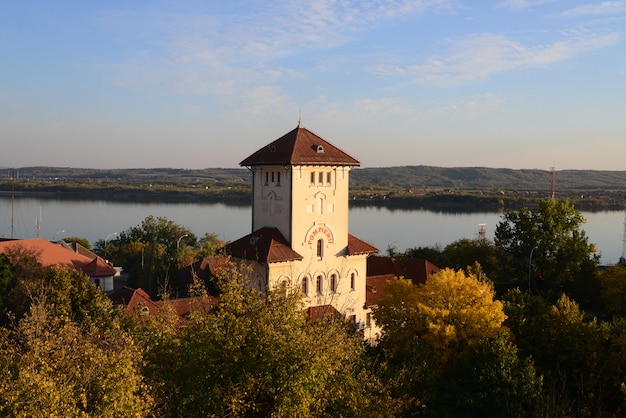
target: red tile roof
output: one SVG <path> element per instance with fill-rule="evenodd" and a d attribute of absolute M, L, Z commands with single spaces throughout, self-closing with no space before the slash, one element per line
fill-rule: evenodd
<path fill-rule="evenodd" d="M 310 322 L 316 322 L 335 317 L 340 318 L 342 317 L 339 311 L 331 305 L 321 305 L 319 306 L 312 306 L 307 309 L 307 315 Z"/>
<path fill-rule="evenodd" d="M 109 264 L 99 257 L 93 260 L 89 257 L 73 251 L 61 244 L 51 242 L 41 238 L 34 238 L 30 239 L 0 241 L 0 252 L 6 252 L 9 248 L 19 246 L 27 250 L 33 251 L 37 256 L 38 261 L 45 267 L 53 266 L 73 268 L 79 270 L 92 277 L 100 277 L 111 276 L 116 273 L 115 269 Z"/>
<path fill-rule="evenodd" d="M 409 279 L 415 284 L 421 284 L 425 283 L 428 278 L 433 274 L 440 271 L 440 268 L 435 265 L 427 260 L 423 259 L 409 259 L 404 262 L 405 272 L 406 270 L 405 278 Z"/>
<path fill-rule="evenodd" d="M 226 255 L 238 258 L 268 263 L 301 260 L 304 258 L 291 248 L 289 244 L 277 228 L 271 227 L 264 227 L 229 244 L 224 247 L 224 251 Z"/>
<path fill-rule="evenodd" d="M 391 274 L 382 275 L 374 276 L 369 276 L 369 273 L 366 279 L 366 301 L 365 303 L 366 307 L 369 307 L 377 305 L 378 301 L 385 296 L 385 287 L 389 281 L 393 281 L 398 279 L 397 275 Z"/>
<path fill-rule="evenodd" d="M 262 148 L 257 151 L 240 163 L 241 166 L 271 165 L 320 165 L 359 166 L 360 162 L 320 137 L 305 128 L 298 126 L 298 127 Z"/>
<path fill-rule="evenodd" d="M 373 254 L 379 252 L 377 248 L 358 238 L 348 233 L 348 238 L 347 255 L 352 255 Z"/>
<path fill-rule="evenodd" d="M 182 322 L 188 317 L 192 309 L 199 310 L 203 312 L 207 312 L 218 303 L 218 299 L 212 296 L 205 298 L 189 298 L 173 299 L 162 301 L 153 301 L 147 293 L 141 288 L 137 289 L 125 287 L 108 295 L 114 304 L 125 306 L 127 312 L 141 316 L 152 317 L 156 316 L 160 310 L 166 307 L 172 308 Z"/>

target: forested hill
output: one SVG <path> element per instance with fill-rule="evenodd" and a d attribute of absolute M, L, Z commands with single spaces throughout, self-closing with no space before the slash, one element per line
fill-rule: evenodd
<path fill-rule="evenodd" d="M 525 190 L 548 191 L 551 186 L 551 174 L 549 170 L 527 169 L 522 170 L 499 168 L 473 167 L 437 167 L 420 165 L 418 166 L 407 166 L 354 169 L 351 174 L 351 188 L 356 190 L 373 187 L 378 188 L 425 189 L 435 188 L 501 190 Z M 198 187 L 245 187 L 250 185 L 250 171 L 244 168 L 175 169 L 171 168 L 137 169 L 98 169 L 43 167 L 26 167 L 14 170 L 6 168 L 1 184 L 6 185 L 14 171 L 19 182 L 43 183 L 69 183 L 98 185 L 115 183 L 130 185 L 154 184 L 178 186 L 191 185 Z M 555 185 L 558 190 L 626 190 L 626 171 L 586 170 L 556 170 L 555 175 Z"/>
<path fill-rule="evenodd" d="M 507 190 L 549 190 L 551 186 L 552 174 L 549 170 L 529 169 L 517 169 L 474 167 L 436 167 L 419 165 L 421 166 L 407 166 L 357 169 L 352 172 L 351 179 L 353 187 L 372 185 L 407 188 L 433 188 Z M 626 190 L 626 171 L 586 170 L 556 170 L 554 174 L 555 187 L 560 190 L 583 190 L 587 189 L 614 190 Z"/>

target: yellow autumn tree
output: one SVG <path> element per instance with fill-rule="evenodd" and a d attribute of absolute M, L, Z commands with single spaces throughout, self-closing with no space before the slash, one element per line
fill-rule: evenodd
<path fill-rule="evenodd" d="M 462 351 L 467 347 L 497 335 L 506 317 L 501 302 L 494 299 L 494 292 L 492 284 L 486 281 L 479 281 L 474 274 L 448 269 L 444 269 L 429 278 L 425 284 L 416 286 L 405 280 L 400 280 L 389 283 L 385 290 L 385 296 L 374 310 L 375 320 L 383 329 L 382 343 L 400 354 L 406 353 L 411 343 L 417 339 L 427 343 L 441 359 L 445 360 L 453 353 Z"/>
<path fill-rule="evenodd" d="M 460 351 L 466 347 L 494 336 L 501 330 L 501 326 L 506 317 L 503 311 L 503 306 L 501 302 L 494 299 L 494 292 L 491 283 L 478 280 L 473 274 L 466 275 L 462 270 L 456 271 L 446 268 L 430 278 L 420 289 L 420 299 L 418 303 L 418 310 L 425 318 L 426 329 L 423 338 L 436 349 Z"/>

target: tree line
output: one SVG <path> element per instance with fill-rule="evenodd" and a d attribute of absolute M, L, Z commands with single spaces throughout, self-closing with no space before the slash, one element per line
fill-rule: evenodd
<path fill-rule="evenodd" d="M 464 238 L 445 247 L 420 247 L 399 252 L 390 246 L 388 253 L 397 258 L 426 258 L 443 269 L 419 286 L 401 278 L 388 283 L 372 315 L 383 330 L 377 344 L 367 345 L 357 328 L 334 316 L 312 324 L 301 309 L 299 289 L 270 289 L 265 296 L 247 285 L 250 271 L 235 262 L 212 282 L 219 297 L 217 305 L 210 304 L 207 284 L 197 277 L 189 291 L 196 296 L 190 315 L 182 322 L 173 309 L 164 309 L 157 315 L 127 314 L 77 271 L 41 267 L 37 255 L 16 247 L 0 256 L 0 300 L 3 318 L 0 330 L 0 416 L 101 416 L 366 417 L 419 416 L 586 417 L 621 416 L 626 398 L 626 262 L 600 269 L 598 255 L 581 228 L 584 218 L 569 202 L 546 198 L 537 208 L 506 211 L 497 227 L 494 241 Z M 172 264 L 181 265 L 217 251 L 222 244 L 210 234 L 199 240 L 186 229 L 165 219 L 150 217 L 110 241 L 96 243 L 94 250 L 130 270 L 132 279 L 166 298 Z"/>

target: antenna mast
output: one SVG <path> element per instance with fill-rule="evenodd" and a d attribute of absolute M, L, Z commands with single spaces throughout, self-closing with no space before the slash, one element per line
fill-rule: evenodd
<path fill-rule="evenodd" d="M 551 193 L 550 196 L 552 199 L 555 199 L 556 195 L 555 184 L 555 167 L 550 167 L 550 189 Z"/>
<path fill-rule="evenodd" d="M 624 227 L 623 240 L 623 246 L 620 262 L 626 262 L 626 210 L 625 213 Z"/>

